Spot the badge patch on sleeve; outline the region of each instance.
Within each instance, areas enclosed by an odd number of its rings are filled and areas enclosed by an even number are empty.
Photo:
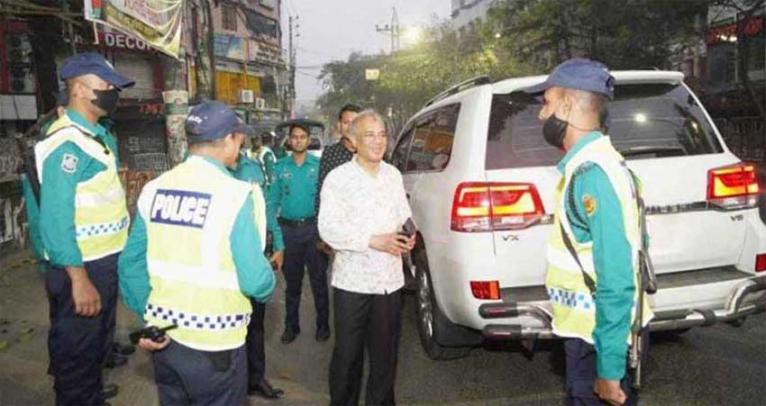
[[[594,215],[597,210],[597,203],[596,199],[592,196],[588,194],[585,194],[582,198],[583,205],[587,215],[590,217]]]
[[[69,173],[73,173],[77,170],[78,158],[71,154],[64,154],[62,160],[61,165],[61,169],[65,172]]]

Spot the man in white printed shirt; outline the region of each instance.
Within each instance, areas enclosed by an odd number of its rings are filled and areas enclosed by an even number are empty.
[[[394,387],[401,322],[401,289],[404,284],[401,255],[414,247],[415,236],[406,237],[397,233],[411,215],[400,173],[396,168],[382,161],[386,148],[387,136],[382,117],[371,109],[358,114],[351,124],[349,132],[355,138],[357,153],[353,159],[330,172],[322,188],[318,225],[321,238],[335,250],[336,254],[332,267],[332,282],[334,298],[334,319],[336,338],[330,368],[330,392],[332,405],[358,405],[363,370],[364,350],[367,347],[370,362],[365,403],[369,405],[394,405]]]

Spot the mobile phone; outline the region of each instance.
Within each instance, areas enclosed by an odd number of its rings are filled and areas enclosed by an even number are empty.
[[[411,218],[408,218],[407,220],[402,227],[402,229],[399,233],[399,234],[409,238],[415,235],[417,230],[415,224]]]

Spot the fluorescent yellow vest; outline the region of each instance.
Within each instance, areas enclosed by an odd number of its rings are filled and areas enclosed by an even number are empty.
[[[634,283],[637,287],[639,258],[638,253],[641,246],[641,235],[635,190],[630,173],[621,163],[625,160],[613,147],[608,137],[604,136],[588,144],[581,150],[566,164],[564,174],[557,188],[555,219],[552,232],[549,239],[546,253],[548,266],[545,285],[548,291],[553,312],[553,331],[558,336],[580,338],[593,345],[592,333],[595,326],[595,301],[588,288],[580,267],[568,250],[561,234],[562,225],[584,269],[597,284],[597,276],[595,272],[592,252],[593,242],[579,243],[576,239],[565,213],[565,193],[578,167],[587,162],[598,165],[607,175],[621,203],[626,237],[632,248],[633,257]],[[645,295],[642,325],[646,325],[653,316]],[[635,320],[636,306],[639,293],[636,289],[631,320]],[[630,343],[630,334],[625,338]]]
[[[72,142],[83,151],[106,166],[106,170],[102,171],[90,179],[77,184],[75,195],[75,215],[74,222],[77,243],[84,261],[92,261],[122,251],[127,241],[129,218],[124,191],[119,178],[114,154],[106,154],[104,146],[89,136],[89,132],[72,121],[64,114],[52,124],[48,131],[49,136],[35,146],[38,179],[43,180],[43,165],[47,157],[65,142]]]
[[[203,158],[192,156],[183,163],[146,185],[139,198],[138,209],[146,224],[147,240],[147,262],[151,291],[144,317],[148,324],[160,326],[175,324],[179,327],[168,332],[172,339],[189,347],[204,351],[219,351],[237,348],[244,344],[251,312],[250,301],[241,293],[229,238],[237,216],[246,199],[251,197],[251,185],[233,178]]]

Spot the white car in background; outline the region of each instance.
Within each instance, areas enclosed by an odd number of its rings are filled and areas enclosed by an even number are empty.
[[[515,91],[542,81],[546,77],[527,77],[491,83],[484,77],[459,84],[434,98],[403,127],[389,160],[401,171],[420,236],[413,257],[417,282],[417,323],[423,348],[432,359],[456,358],[484,340],[529,340],[554,338],[550,328],[551,313],[544,282],[546,269],[545,248],[553,219],[554,191],[560,176],[555,166],[563,154],[545,143],[537,116],[540,106]],[[682,73],[663,71],[613,71],[616,81],[615,100],[609,103],[608,129],[614,146],[624,154],[629,166],[643,181],[653,263],[658,277],[659,291],[649,299],[656,315],[651,330],[681,330],[722,322],[739,323],[750,315],[764,311],[766,299],[766,229],[756,206],[759,190],[754,166],[744,163],[731,153],[698,99],[683,82]]]

